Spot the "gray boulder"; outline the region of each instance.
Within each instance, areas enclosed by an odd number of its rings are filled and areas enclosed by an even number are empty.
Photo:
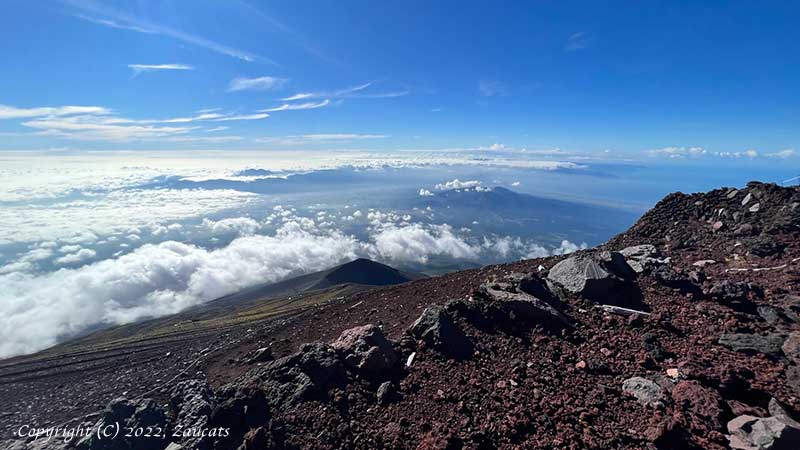
[[[344,355],[345,362],[351,367],[367,373],[376,374],[389,369],[397,362],[398,358],[397,354],[378,326],[374,325],[365,325],[344,331],[341,335],[331,346]]]
[[[648,244],[641,244],[643,245],[631,246],[619,251],[629,266],[637,273],[641,273],[669,262],[669,259],[661,259],[658,250],[654,245]]]
[[[470,357],[474,351],[472,342],[456,324],[450,314],[441,305],[432,305],[425,309],[421,316],[410,326],[409,333],[415,338],[422,341],[427,345],[451,357],[462,359]]]
[[[790,419],[786,421],[786,417],[772,416],[763,418],[747,415],[741,415],[728,422],[727,427],[729,434],[727,438],[732,449],[747,450],[794,450],[800,447],[800,428],[796,428],[796,422]]]
[[[800,331],[794,331],[787,337],[782,346],[782,350],[785,355],[792,361],[797,364],[800,364]]]
[[[540,323],[545,326],[550,325],[564,326],[569,324],[566,317],[559,311],[548,303],[534,296],[524,292],[512,292],[502,289],[502,286],[490,283],[485,283],[480,290],[490,301],[497,303],[498,307],[507,312],[511,320],[517,320]]]
[[[583,254],[570,257],[556,264],[548,273],[548,280],[556,283],[571,293],[581,295],[591,300],[607,302],[613,291],[624,285],[626,280],[635,276],[635,272],[627,264],[621,254],[614,252],[602,252],[594,256]]]
[[[774,356],[779,355],[782,350],[782,346],[784,342],[784,337],[776,333],[772,333],[765,335],[733,333],[725,333],[719,339],[719,344],[729,347],[735,351],[744,352],[756,352]]]
[[[640,377],[632,377],[624,381],[622,386],[623,392],[624,392],[636,398],[638,402],[648,406],[658,406],[662,404],[662,400],[664,397],[664,392],[661,386],[650,380]]]

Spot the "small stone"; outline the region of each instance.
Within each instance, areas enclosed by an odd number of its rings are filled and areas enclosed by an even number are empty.
[[[405,365],[407,366],[405,367],[411,367],[412,363],[413,364],[416,354],[416,352],[412,352],[408,357]]]
[[[724,227],[724,223],[722,221],[718,221],[713,224],[712,228],[715,232],[719,231]]]
[[[663,390],[659,385],[652,381],[641,377],[633,377],[624,381],[622,388],[624,392],[635,397],[642,404],[650,406],[658,406],[662,404],[661,400],[663,399]]]
[[[744,198],[741,203],[742,206],[744,206],[748,204],[752,198],[752,194],[750,193],[748,193]]]
[[[703,267],[707,265],[715,264],[716,262],[715,260],[707,259],[703,260],[700,260],[693,263],[692,265],[696,267]]]
[[[738,194],[738,190],[737,189],[733,189],[727,194],[727,198],[729,199],[733,199]]]
[[[668,376],[674,379],[677,379],[679,376],[679,370],[676,368],[668,368],[666,372]]]
[[[756,203],[749,208],[749,212],[754,213],[758,212],[760,208],[760,203]]]
[[[586,367],[586,362],[582,360],[575,364],[575,368],[578,369],[585,369]]]
[[[496,383],[496,387],[500,389],[505,389],[506,387],[506,382],[502,380]]]

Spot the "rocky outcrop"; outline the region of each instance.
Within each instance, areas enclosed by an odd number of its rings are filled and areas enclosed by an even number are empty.
[[[164,434],[169,432],[166,413],[153,399],[130,400],[121,397],[110,402],[104,411],[102,417],[94,426],[94,430],[102,430],[109,426],[123,431],[112,438],[95,433],[89,435],[80,440],[75,447],[78,450],[163,450],[167,443],[162,436],[158,435],[154,430],[161,430]],[[147,430],[152,430],[149,436],[144,435],[138,436],[126,436],[124,428]]]
[[[346,363],[351,367],[368,374],[378,374],[391,368],[398,360],[397,354],[378,326],[374,325],[367,325],[346,330],[331,346],[342,354]]]
[[[470,357],[474,350],[473,344],[461,329],[456,325],[450,312],[440,305],[433,305],[428,307],[409,329],[410,335],[423,342],[428,346],[455,358],[462,359]]]
[[[728,435],[731,449],[748,450],[791,450],[800,448],[800,424],[790,417],[788,413],[775,399],[771,399],[769,407],[770,417],[756,417],[749,415],[738,416],[727,423]]]

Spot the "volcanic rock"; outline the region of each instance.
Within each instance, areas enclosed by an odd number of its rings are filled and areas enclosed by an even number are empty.
[[[170,407],[173,413],[174,419],[172,424],[174,429],[180,430],[190,430],[194,428],[210,428],[209,422],[216,405],[216,399],[210,387],[205,381],[197,380],[189,380],[178,383],[173,389],[170,398]],[[211,449],[213,439],[203,436],[194,436],[190,434],[179,441],[186,448],[201,450]]]
[[[719,338],[718,342],[736,351],[743,352],[757,352],[775,356],[781,353],[784,337],[779,334],[774,333],[765,335],[733,333],[725,333]]]
[[[114,439],[102,438],[96,432],[84,437],[76,445],[76,450],[115,450],[119,449],[134,450],[161,450],[166,446],[166,442],[159,436],[155,435],[134,437],[125,436],[124,428],[139,429],[146,430],[149,426],[163,430],[167,430],[167,418],[163,409],[152,399],[129,400],[121,397],[110,402],[104,411],[101,419],[95,424],[93,429],[102,429],[108,426],[119,426],[122,431]]]
[[[471,357],[473,350],[473,344],[453,320],[450,314],[441,305],[432,305],[425,309],[421,316],[413,323],[409,331],[412,336],[422,341],[427,345],[447,355],[459,359]]]
[[[653,245],[649,244],[644,244],[640,245],[632,246],[622,249],[619,253],[624,257],[627,264],[637,273],[641,273],[647,270],[665,263],[667,261],[659,258],[660,255],[657,248]]]
[[[650,406],[657,406],[662,404],[661,400],[664,398],[664,395],[662,387],[650,380],[640,377],[632,377],[624,381],[622,387],[623,392],[635,397],[642,404]]]
[[[341,335],[331,346],[344,355],[344,360],[349,366],[370,374],[377,374],[390,368],[397,362],[398,356],[377,325],[365,325],[344,331]]]
[[[606,251],[596,255],[589,255],[583,254],[570,257],[556,264],[548,273],[548,279],[558,284],[571,293],[580,295],[594,301],[600,301],[607,302],[626,281],[636,274],[625,261],[623,256],[619,253]]]
[[[728,439],[732,449],[751,450],[794,450],[800,446],[800,429],[789,423],[784,422],[781,418],[773,416],[762,418],[745,415],[739,416],[728,422],[727,427],[729,433]]]

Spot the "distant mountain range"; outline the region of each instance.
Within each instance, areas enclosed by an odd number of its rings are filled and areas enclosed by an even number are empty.
[[[415,202],[418,208],[432,208],[437,220],[458,227],[464,226],[473,229],[478,234],[494,233],[533,238],[540,242],[556,245],[565,239],[578,243],[585,242],[590,245],[600,244],[633,224],[639,215],[630,211],[611,207],[542,197],[516,192],[500,186],[487,189],[455,189],[438,192],[431,196],[421,197]]]

